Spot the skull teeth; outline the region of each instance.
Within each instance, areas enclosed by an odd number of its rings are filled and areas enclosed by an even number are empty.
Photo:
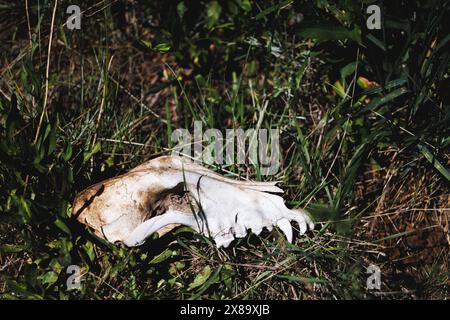
[[[283,218],[277,221],[277,225],[285,235],[287,239],[288,242],[291,243],[293,239],[293,233],[291,225],[289,220],[285,218]]]
[[[242,238],[246,236],[248,231],[250,231],[254,234],[259,235],[262,231],[265,227],[269,232],[273,230],[273,225],[276,225],[282,231],[286,238],[289,243],[292,243],[293,239],[293,229],[291,224],[291,220],[297,222],[299,226],[299,235],[305,234],[308,228],[313,229],[314,225],[308,215],[302,212],[298,212],[298,210],[294,210],[297,212],[288,218],[282,218],[273,223],[266,225],[261,224],[261,226],[253,226],[252,228],[243,230],[240,226],[236,226],[229,228],[229,232],[227,234],[213,235],[213,237],[218,247],[228,247],[233,240],[238,238]],[[242,229],[240,233],[236,234],[235,229],[236,227]]]

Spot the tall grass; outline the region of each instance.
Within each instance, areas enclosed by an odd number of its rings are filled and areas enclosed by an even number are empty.
[[[245,1],[157,1],[135,4],[112,1],[82,1],[82,30],[66,29],[65,1],[58,5],[54,22],[52,16],[55,1],[19,3],[0,2],[0,22],[8,32],[1,33],[0,166],[0,289],[2,298],[63,299],[161,299],[168,298],[315,299],[448,297],[448,209],[450,124],[449,79],[448,2],[436,0],[383,3],[383,28],[379,31],[365,29],[365,2],[292,1],[257,3]],[[95,237],[71,216],[71,203],[75,193],[92,184],[125,171],[150,158],[170,152],[170,135],[177,128],[191,129],[197,119],[207,128],[254,128],[261,116],[263,128],[281,128],[282,160],[280,173],[267,179],[282,180],[290,207],[307,207],[317,221],[317,229],[290,245],[278,230],[238,240],[228,250],[217,249],[209,240],[184,227],[165,237],[148,241],[144,246],[128,250],[116,247]],[[366,290],[366,267],[374,263],[382,269],[382,291]],[[264,179],[253,166],[237,165],[213,168],[253,179]],[[68,265],[81,266],[82,283],[81,290],[66,290]],[[424,253],[432,255],[432,263],[425,261]]]

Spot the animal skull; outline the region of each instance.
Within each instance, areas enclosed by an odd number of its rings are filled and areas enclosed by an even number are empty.
[[[288,209],[281,197],[271,193],[283,193],[281,189],[275,186],[276,182],[256,182],[231,180],[182,157],[164,156],[149,161],[122,175],[104,181],[90,187],[79,193],[74,200],[73,211],[78,220],[92,229],[97,236],[113,243],[122,243],[129,247],[137,246],[143,244],[148,236],[156,232],[161,236],[180,225],[188,226],[196,231],[213,238],[218,247],[226,247],[236,238],[244,237],[249,229],[256,234],[260,233],[264,227],[270,230],[275,224],[284,232],[289,242],[293,239],[291,221],[296,221],[300,228],[300,234],[305,233],[308,227],[312,229],[314,225],[307,212],[301,209]]]

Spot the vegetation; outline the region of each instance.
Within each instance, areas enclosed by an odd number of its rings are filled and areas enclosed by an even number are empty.
[[[251,1],[247,0],[201,1],[177,0],[155,1],[0,1],[0,261],[0,296],[5,299],[165,299],[169,298],[256,299],[449,298],[450,155],[450,47],[449,2],[444,0],[404,1]],[[78,191],[103,179],[117,175],[150,158],[171,152],[171,133],[178,128],[193,130],[193,122],[199,120],[207,128],[254,128],[260,120],[262,128],[281,128],[282,168],[276,176],[262,177],[253,165],[225,166],[213,168],[258,180],[282,180],[289,206],[308,208],[317,222],[316,229],[289,245],[278,230],[236,241],[229,249],[218,249],[207,239],[185,228],[134,249],[123,249],[101,241],[71,216],[71,202]],[[368,31],[366,7],[372,3],[381,6],[382,29]],[[79,5],[83,13],[80,30],[68,29],[66,8],[73,3]],[[366,289],[367,267],[373,263],[381,269],[381,290]],[[66,285],[69,265],[81,267],[81,289],[69,291]]]

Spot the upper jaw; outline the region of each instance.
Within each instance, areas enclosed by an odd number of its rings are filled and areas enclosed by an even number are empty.
[[[280,196],[273,194],[283,192],[272,182],[265,183],[231,180],[201,166],[172,157],[161,157],[148,162],[123,175],[95,185],[81,192],[75,199],[73,208],[78,221],[93,229],[96,235],[112,243],[123,243],[129,246],[141,245],[150,234],[156,232],[162,235],[178,225],[184,225],[213,238],[218,246],[227,246],[237,237],[244,237],[249,230],[258,235],[264,228],[270,229],[274,226],[278,226],[286,236],[288,241],[292,241],[292,228],[290,222],[295,221],[299,224],[301,235],[309,228],[313,229],[313,224],[307,212],[301,209],[295,210],[288,209]]]

